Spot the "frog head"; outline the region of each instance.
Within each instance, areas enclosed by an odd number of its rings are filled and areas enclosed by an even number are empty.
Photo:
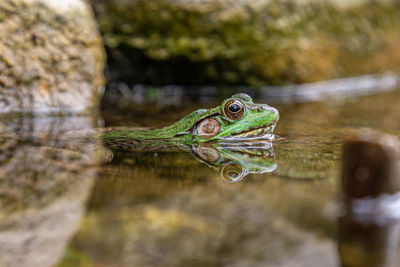
[[[211,111],[207,116],[197,120],[191,130],[192,137],[199,142],[224,140],[225,141],[234,141],[254,139],[273,139],[274,137],[273,131],[279,118],[279,114],[276,109],[266,104],[258,104],[254,103],[251,97],[243,93],[238,93],[229,98],[224,100],[220,106],[209,110]]]

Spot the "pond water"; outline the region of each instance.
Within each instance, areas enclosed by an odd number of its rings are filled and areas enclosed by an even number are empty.
[[[198,147],[187,150],[113,151],[104,148],[101,142],[74,138],[74,131],[106,126],[159,127],[171,124],[194,109],[219,105],[222,99],[213,99],[206,103],[192,103],[179,107],[158,108],[138,105],[128,105],[124,108],[106,108],[101,115],[95,118],[80,116],[48,117],[4,117],[0,122],[0,266],[120,266],[339,266],[342,257],[365,258],[362,246],[357,248],[357,242],[341,245],[342,251],[338,253],[338,217],[341,211],[340,190],[341,145],[346,136],[360,128],[367,127],[398,135],[400,131],[400,91],[373,96],[345,99],[334,99],[324,102],[274,105],[280,112],[280,120],[275,131],[281,138],[269,144],[246,147]],[[375,266],[386,266],[381,251],[386,246],[373,243],[370,257],[380,260]],[[393,235],[392,228],[382,227],[382,232]],[[254,102],[268,103],[268,99],[259,99]],[[215,154],[222,160],[215,162]]]

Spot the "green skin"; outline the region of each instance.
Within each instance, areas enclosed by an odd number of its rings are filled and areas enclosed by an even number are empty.
[[[279,118],[279,114],[277,110],[265,104],[255,104],[249,95],[239,93],[223,101],[221,105],[213,108],[196,110],[170,126],[154,130],[116,129],[108,129],[102,132],[102,136],[104,144],[111,149],[134,150],[154,150],[166,148],[173,146],[187,146],[197,145],[204,142],[234,142],[259,139],[272,140],[274,137],[273,131]],[[205,137],[200,135],[197,128],[201,122],[206,119],[215,119],[219,124],[219,129],[218,133],[211,137]],[[241,103],[243,108],[243,116],[238,119],[232,119],[226,113],[225,106],[233,101]]]

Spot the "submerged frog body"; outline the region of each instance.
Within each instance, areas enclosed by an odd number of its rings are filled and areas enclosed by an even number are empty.
[[[184,145],[188,146],[204,142],[217,141],[223,141],[232,142],[256,139],[261,139],[272,140],[274,137],[273,131],[279,118],[279,114],[276,109],[266,104],[258,104],[254,103],[251,97],[243,93],[238,93],[229,98],[224,100],[221,105],[213,108],[196,110],[170,126],[159,129],[153,130],[115,129],[111,129],[103,132],[103,139],[106,146],[116,149],[138,149],[167,146],[172,145]]]

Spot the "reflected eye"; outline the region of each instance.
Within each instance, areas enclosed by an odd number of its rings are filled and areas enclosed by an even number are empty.
[[[243,177],[244,176],[244,172],[242,168],[239,164],[229,164],[225,166],[224,166],[221,172],[221,174],[222,178],[228,182],[236,182],[240,181]]]
[[[227,117],[234,120],[237,120],[243,117],[245,109],[243,103],[238,100],[231,100],[227,102],[224,107],[224,112]]]

